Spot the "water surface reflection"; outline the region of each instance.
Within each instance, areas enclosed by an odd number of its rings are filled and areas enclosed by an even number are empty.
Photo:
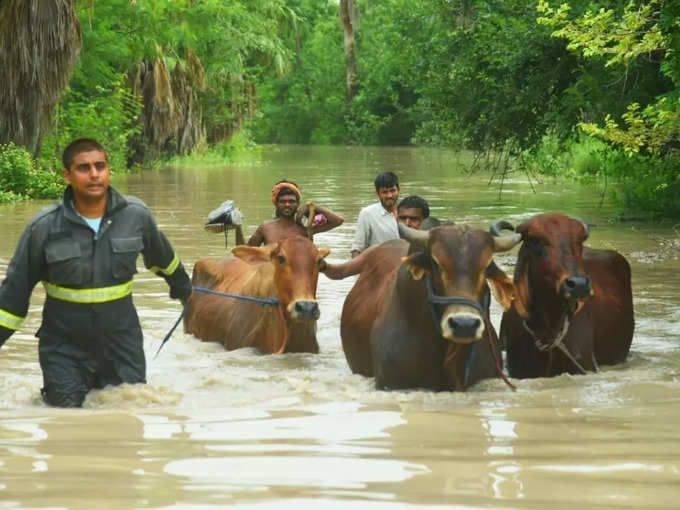
[[[508,180],[501,202],[485,174],[469,176],[455,169],[465,160],[444,151],[409,149],[274,147],[264,150],[265,161],[259,165],[212,169],[171,169],[117,177],[117,187],[145,199],[189,268],[197,258],[224,254],[224,238],[201,230],[208,212],[229,197],[244,210],[247,234],[273,213],[268,193],[274,181],[285,177],[300,183],[306,198],[329,206],[347,218],[341,228],[317,236],[316,243],[332,249],[331,259],[346,259],[358,210],[375,199],[371,182],[378,171],[395,170],[402,179],[402,194],[421,194],[430,200],[434,215],[484,227],[500,217],[517,222],[537,212],[558,210],[585,218],[593,224],[590,245],[618,249],[631,260],[637,322],[630,361],[597,374],[518,381],[514,394],[499,380],[486,381],[466,393],[376,392],[371,380],[350,373],[340,347],[339,326],[342,303],[354,279],[336,282],[320,277],[318,295],[322,309],[317,331],[322,353],[263,356],[249,349],[226,352],[221,346],[201,342],[179,330],[156,359],[153,354],[180,311],[161,280],[142,270],[135,279],[135,299],[145,334],[149,384],[93,391],[83,410],[69,411],[45,408],[38,397],[42,382],[35,338],[44,294],[37,287],[26,323],[0,351],[0,508],[194,508],[241,507],[377,509],[446,508],[675,508],[680,478],[680,446],[676,425],[680,420],[680,297],[680,243],[673,229],[651,224],[620,223],[613,208],[598,208],[599,198],[586,190],[543,183],[531,194],[521,173]],[[41,203],[0,206],[0,219],[5,235],[0,245],[0,276],[4,274],[22,228]],[[514,254],[503,254],[498,262],[512,273]],[[501,310],[494,304],[491,319],[498,326]]]

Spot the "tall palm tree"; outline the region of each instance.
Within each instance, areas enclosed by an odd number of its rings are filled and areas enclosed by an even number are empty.
[[[78,58],[81,41],[81,29],[75,11],[75,0],[0,0],[0,83],[2,83],[0,97],[0,144],[12,141],[25,147],[35,156],[39,151],[44,133],[49,129],[52,112],[69,80]]]
[[[358,11],[357,6],[354,0],[340,0],[339,5],[339,14],[344,33],[346,68],[346,101],[348,105],[352,102],[358,91],[355,38],[355,35],[358,28]]]

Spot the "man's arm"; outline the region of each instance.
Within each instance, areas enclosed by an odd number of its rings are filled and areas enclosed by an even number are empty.
[[[365,209],[362,209],[357,220],[357,225],[352,245],[351,246],[351,252],[352,258],[356,257],[361,252],[367,248],[369,244],[370,227],[368,219],[368,215]]]
[[[238,245],[246,245],[241,225],[239,225],[235,227],[235,244]]]
[[[339,226],[344,222],[344,218],[330,209],[323,206],[315,205],[315,209],[316,213],[323,214],[327,219],[327,221],[312,228],[313,233],[319,233],[323,232],[328,231]]]
[[[257,229],[255,233],[250,237],[247,244],[250,246],[259,246],[264,244],[264,226],[262,223]]]
[[[23,232],[16,250],[7,270],[6,276],[0,287],[0,347],[20,327],[28,312],[29,301],[32,291],[40,277],[40,269],[42,260],[40,246],[44,243],[44,239],[33,239],[30,225]]]
[[[144,226],[144,247],[142,252],[144,263],[146,268],[165,279],[170,288],[170,298],[179,299],[184,305],[192,292],[192,283],[180,260],[165,235],[158,227],[151,213],[147,211]]]
[[[352,251],[352,259],[343,263],[337,264],[332,264],[327,262],[321,267],[320,271],[324,273],[329,279],[338,280],[361,273],[365,261],[372,251],[376,249],[378,245],[374,245],[361,252],[356,251],[356,255]]]

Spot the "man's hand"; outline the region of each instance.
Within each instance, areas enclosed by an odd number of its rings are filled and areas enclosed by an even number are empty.
[[[310,205],[312,205],[311,201],[300,205],[297,210],[295,216],[295,220],[297,223],[301,223],[302,217],[306,214],[308,213]]]

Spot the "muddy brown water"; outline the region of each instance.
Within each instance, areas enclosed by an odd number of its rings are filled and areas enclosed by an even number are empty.
[[[411,509],[421,508],[677,508],[680,504],[680,295],[680,237],[671,225],[618,221],[618,212],[588,189],[537,182],[532,193],[525,174],[512,174],[499,201],[497,185],[487,186],[490,175],[483,172],[468,176],[462,169],[466,158],[445,151],[399,148],[264,147],[261,162],[217,168],[172,168],[115,177],[116,188],[144,199],[189,269],[199,257],[224,254],[224,238],[201,229],[209,211],[229,197],[244,211],[247,234],[273,213],[269,195],[273,182],[285,177],[301,185],[305,198],[332,207],[347,219],[339,229],[316,236],[316,244],[331,248],[331,260],[346,260],[358,210],[375,200],[371,181],[378,172],[391,169],[401,176],[402,195],[419,194],[429,199],[434,215],[486,228],[491,220],[505,218],[515,223],[538,212],[559,211],[579,216],[593,224],[589,246],[619,249],[631,262],[637,325],[629,362],[596,374],[518,381],[514,394],[500,380],[487,381],[464,393],[374,390],[373,381],[350,373],[340,346],[339,323],[343,300],[355,280],[333,281],[320,277],[318,295],[322,309],[317,331],[322,353],[263,356],[248,348],[230,352],[177,331],[156,360],[152,358],[161,340],[180,313],[179,305],[168,298],[166,285],[141,267],[135,279],[135,300],[144,329],[149,384],[92,391],[81,410],[50,409],[40,402],[41,377],[34,334],[39,325],[43,291],[37,286],[26,322],[0,351],[0,508],[171,508],[176,509],[249,508]],[[0,206],[0,278],[4,275],[24,224],[45,202]],[[511,274],[515,251],[498,259]],[[494,304],[492,321],[498,327],[501,309]]]

